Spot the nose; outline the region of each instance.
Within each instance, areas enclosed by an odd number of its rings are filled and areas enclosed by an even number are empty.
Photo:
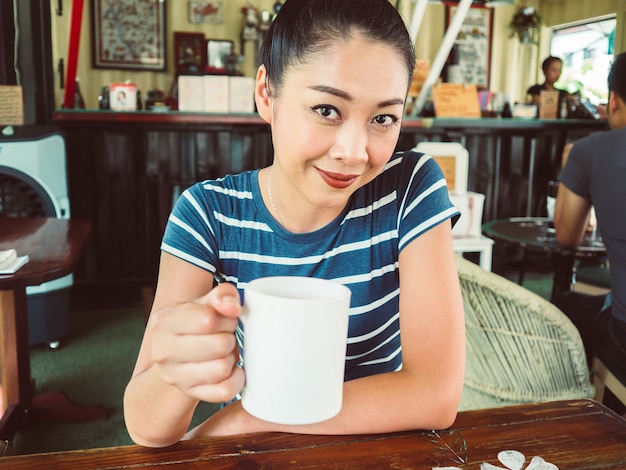
[[[355,125],[343,124],[336,134],[336,140],[329,153],[332,158],[342,160],[349,165],[355,165],[367,161],[368,157],[367,149],[368,139],[368,135],[367,130]]]

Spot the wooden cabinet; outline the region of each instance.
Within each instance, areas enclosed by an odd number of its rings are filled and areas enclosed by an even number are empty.
[[[210,114],[94,111],[57,111],[52,122],[61,129],[66,141],[70,209],[72,216],[92,220],[93,233],[75,276],[74,297],[79,304],[101,305],[139,300],[139,287],[154,284],[158,270],[159,248],[164,227],[174,199],[188,186],[197,181],[265,166],[272,162],[272,146],[269,126],[256,115],[214,115]],[[567,140],[578,138],[592,131],[606,128],[606,123],[591,121],[557,121],[490,119],[445,119],[425,120],[408,118],[403,125],[398,149],[409,149],[421,141],[458,141],[468,148],[470,155],[468,189],[485,194],[484,220],[503,217],[543,214],[546,182],[558,176],[561,150]]]

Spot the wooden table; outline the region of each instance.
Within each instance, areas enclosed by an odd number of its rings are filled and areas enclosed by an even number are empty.
[[[91,228],[91,222],[76,219],[36,218],[20,218],[0,217],[0,250],[15,248],[19,256],[29,254],[29,262],[12,275],[0,275],[0,356],[3,402],[6,409],[0,421],[0,439],[11,439],[22,423],[24,414],[29,411],[32,401],[33,387],[30,371],[29,342],[26,286],[37,285],[66,275],[72,272],[76,265]]]
[[[539,217],[516,217],[507,219],[499,219],[487,222],[482,227],[484,233],[488,236],[501,241],[519,246],[524,249],[524,255],[518,283],[522,284],[529,251],[544,252],[550,253],[554,267],[554,279],[551,298],[557,293],[572,290],[575,279],[575,259],[600,259],[606,256],[606,249],[602,240],[598,235],[593,237],[586,235],[579,245],[575,249],[566,248],[558,243],[554,229],[551,225],[550,219]]]
[[[460,413],[452,428],[462,433],[467,444],[468,463],[462,465],[449,458],[450,453],[431,442],[432,436],[425,432],[415,431],[375,435],[337,436],[320,436],[272,433],[263,433],[186,441],[167,448],[155,449],[130,446],[7,457],[0,459],[0,469],[9,468],[13,470],[40,468],[63,470],[115,469],[132,468],[163,470],[176,469],[270,469],[326,468],[366,470],[371,469],[430,469],[437,466],[457,466],[463,469],[479,469],[483,461],[504,468],[498,461],[498,452],[505,450],[516,450],[526,455],[526,466],[532,457],[539,456],[563,470],[626,468],[626,420],[592,399],[566,401],[464,412]]]

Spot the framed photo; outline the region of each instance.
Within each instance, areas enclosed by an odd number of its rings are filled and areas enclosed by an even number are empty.
[[[207,59],[207,70],[211,73],[226,73],[228,66],[228,56],[232,56],[234,49],[234,42],[231,40],[223,40],[209,39],[206,41]]]
[[[155,71],[164,71],[166,66],[165,7],[165,0],[93,0],[92,8],[93,58],[93,68],[129,69]]]
[[[492,18],[492,9],[488,7],[472,6],[469,10],[458,34],[455,44],[459,55],[458,59],[461,73],[465,83],[474,84],[480,87],[489,88],[490,76],[491,46],[493,29]],[[458,6],[447,5],[446,28],[458,10]]]
[[[203,33],[184,32],[174,32],[174,52],[175,68],[177,73],[183,73],[198,74],[203,73],[207,64],[207,50],[205,41],[205,37]]]

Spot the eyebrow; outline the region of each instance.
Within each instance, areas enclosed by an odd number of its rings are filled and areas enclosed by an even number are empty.
[[[347,101],[353,101],[353,97],[346,92],[336,88],[328,86],[322,85],[316,85],[309,87],[309,88],[320,92],[330,94],[339,98],[343,99]],[[394,99],[385,100],[378,103],[378,107],[383,107],[395,105],[404,105],[404,99],[400,98],[392,98]]]

